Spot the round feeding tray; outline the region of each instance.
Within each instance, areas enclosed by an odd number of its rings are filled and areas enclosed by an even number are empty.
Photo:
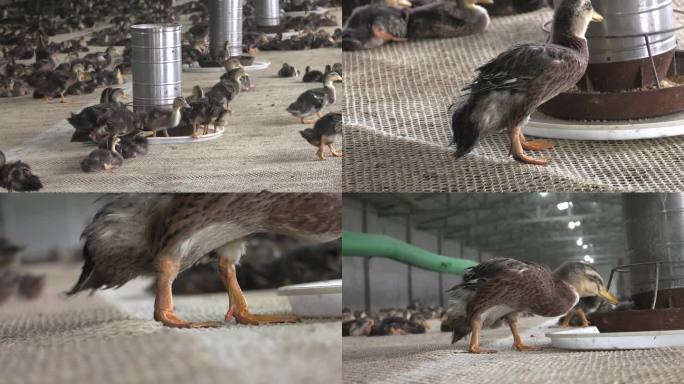
[[[211,67],[191,67],[184,63],[183,68],[183,72],[198,73],[220,73],[225,72],[225,68],[223,66]],[[254,61],[252,65],[244,66],[244,71],[250,71],[263,70],[268,68],[271,63],[267,61]]]
[[[215,140],[222,136],[225,130],[224,127],[218,127],[218,129],[215,133],[212,128],[207,135],[202,135],[198,138],[193,138],[190,136],[154,137],[148,137],[148,144],[180,144],[197,143]]]
[[[332,280],[292,285],[282,287],[277,290],[278,296],[287,296],[294,313],[296,315],[304,317],[339,317],[342,310],[342,280]]]
[[[589,327],[546,333],[546,337],[550,337],[553,347],[558,348],[576,350],[623,350],[646,349],[669,347],[680,347],[684,346],[684,330],[662,331],[624,332],[604,333],[600,333],[597,327]]]
[[[647,119],[620,121],[573,121],[554,118],[540,112],[536,112],[531,115],[529,122],[524,126],[524,133],[535,136],[548,138],[582,140],[629,140],[657,138],[684,135],[684,113],[680,113]]]

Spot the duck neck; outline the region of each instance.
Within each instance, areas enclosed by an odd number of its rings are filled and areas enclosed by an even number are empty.
[[[588,47],[586,38],[577,36],[571,33],[558,32],[554,30],[552,34],[551,43],[569,48],[576,51],[580,53],[584,56],[588,57]]]
[[[176,127],[180,122],[182,116],[181,111],[181,106],[174,106],[170,117],[170,126],[172,127]]]
[[[331,80],[327,80],[324,82],[324,86],[327,90],[328,89],[332,96],[332,100],[335,100],[336,96],[336,90]]]

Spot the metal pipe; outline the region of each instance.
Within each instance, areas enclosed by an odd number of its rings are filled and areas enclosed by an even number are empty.
[[[209,0],[210,50],[212,57],[221,60],[226,57],[239,57],[242,53],[242,37],[243,9],[241,0]],[[225,52],[227,46],[228,52]]]
[[[140,24],[131,26],[131,56],[133,84],[133,103],[135,111],[145,111],[154,107],[170,107],[176,97],[182,96],[181,77],[181,26],[177,24]]]
[[[279,0],[255,0],[254,5],[255,17],[255,21],[257,26],[278,26],[280,23],[280,11]]]

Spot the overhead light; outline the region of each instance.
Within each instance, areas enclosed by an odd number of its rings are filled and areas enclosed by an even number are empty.
[[[583,244],[582,247],[583,249],[587,249],[588,247],[588,245],[587,244]]]
[[[572,221],[568,223],[568,228],[570,229],[574,229],[576,226],[575,222]]]
[[[577,239],[576,243],[578,246],[582,246],[583,244],[583,240],[581,237]]]
[[[593,257],[589,255],[584,255],[584,261],[588,263],[593,264],[595,261]]]
[[[576,222],[575,220],[575,227],[580,227],[581,225],[581,221],[577,220]]]
[[[560,211],[566,210],[572,207],[574,203],[570,202],[562,202],[557,204],[557,209]]]
[[[546,192],[541,192],[538,194],[542,197],[545,197],[550,193]]]

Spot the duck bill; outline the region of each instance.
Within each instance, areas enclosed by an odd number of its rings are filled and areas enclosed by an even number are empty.
[[[592,10],[592,21],[595,22],[602,22],[604,21],[604,17],[598,13],[594,10],[593,12]]]
[[[479,4],[494,4],[494,0],[475,0],[474,3]]]
[[[601,287],[599,291],[598,296],[607,301],[610,303],[615,305],[619,303],[619,299],[611,293],[604,287]]]
[[[408,0],[398,0],[396,4],[400,7],[410,8],[412,5],[412,3]]]

